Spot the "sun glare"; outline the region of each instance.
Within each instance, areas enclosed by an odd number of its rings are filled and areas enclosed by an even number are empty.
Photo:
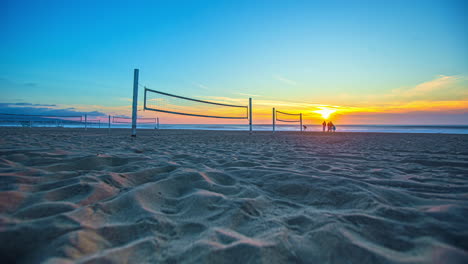
[[[328,119],[332,113],[336,112],[336,109],[321,108],[323,109],[314,111],[316,113],[321,114],[324,119]]]

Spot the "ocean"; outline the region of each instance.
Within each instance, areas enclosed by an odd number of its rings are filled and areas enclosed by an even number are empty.
[[[336,132],[370,132],[393,133],[425,133],[448,134],[468,134],[468,125],[336,125]],[[249,126],[246,124],[162,124],[158,125],[160,129],[184,129],[207,130],[226,130],[237,131],[248,130]],[[299,131],[300,129],[299,125],[276,125],[276,131]],[[253,131],[272,131],[272,124],[264,124],[262,125],[253,125]],[[108,129],[108,123],[102,122],[103,123],[94,122],[86,124],[88,128],[99,128]],[[54,122],[35,122],[31,125],[34,127],[55,127],[58,125]],[[322,125],[307,125],[305,132],[318,132],[322,131]],[[84,127],[84,123],[75,122],[73,123],[61,123],[60,126],[64,127],[77,128]],[[141,124],[137,126],[140,129],[156,129],[156,124]],[[17,122],[2,122],[0,126],[5,126],[10,127],[21,126],[21,124]],[[131,128],[131,124],[111,124],[111,128]]]

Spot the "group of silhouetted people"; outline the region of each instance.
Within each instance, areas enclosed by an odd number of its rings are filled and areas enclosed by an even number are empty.
[[[325,120],[322,124],[323,128],[323,132],[327,131],[328,132],[335,132],[336,130],[336,128],[334,124],[330,121],[327,123]]]

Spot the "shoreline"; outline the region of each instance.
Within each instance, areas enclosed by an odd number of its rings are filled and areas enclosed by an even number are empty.
[[[296,134],[296,133],[305,135],[308,134],[382,134],[399,135],[397,134],[406,135],[468,135],[468,133],[441,133],[419,132],[386,132],[364,131],[339,131],[333,132],[311,131],[296,131],[276,130],[275,132],[266,130],[253,130],[251,134],[289,134],[287,133]],[[38,131],[45,130],[55,131],[56,130],[60,131],[63,130],[76,131],[76,132],[80,131],[87,132],[92,131],[96,131],[108,133],[108,128],[87,128],[55,127],[32,127],[34,128],[26,127],[0,127],[0,131],[5,130],[14,130],[18,129],[27,131],[38,130]],[[139,132],[145,134],[153,132],[162,131],[172,132],[179,131],[205,131],[210,133],[215,132],[228,132],[251,133],[247,130],[210,129],[192,129],[182,128],[178,129],[170,128],[155,129],[147,128],[140,128],[136,130],[138,136]],[[128,131],[129,137],[131,133],[131,128],[111,128],[109,133],[115,132],[122,133],[122,131]]]

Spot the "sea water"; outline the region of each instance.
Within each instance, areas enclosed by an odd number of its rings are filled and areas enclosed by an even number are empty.
[[[468,134],[468,126],[458,125],[338,125],[336,128],[336,132],[373,132],[396,133],[433,133],[456,134]],[[236,125],[206,124],[161,124],[160,129],[187,129],[210,130],[249,130],[249,125]],[[297,125],[277,125],[275,129],[277,131],[300,131],[300,127]],[[272,125],[253,125],[253,131],[272,131]],[[308,132],[317,132],[322,131],[322,126],[318,125],[312,126],[308,125],[305,131]]]
[[[468,125],[336,125],[336,132],[371,132],[394,133],[431,133],[454,134],[468,134]],[[165,124],[160,124],[159,129],[185,129],[208,130],[224,130],[245,131],[249,130],[249,126],[245,124]],[[276,125],[275,131],[300,131],[300,125]],[[259,125],[253,125],[253,131],[272,131],[272,124],[261,124]],[[305,132],[318,132],[322,131],[322,125],[307,125]],[[99,128],[108,129],[108,124],[104,123],[99,124],[88,124],[87,127],[92,128]],[[138,129],[155,129],[157,125],[153,124],[139,124]],[[111,128],[131,128],[131,124],[111,124]],[[77,128],[84,127],[84,123],[82,124],[64,124],[63,127]],[[33,127],[54,127],[54,124],[42,124],[35,123]],[[20,126],[18,123],[7,124],[0,124],[0,126]]]

